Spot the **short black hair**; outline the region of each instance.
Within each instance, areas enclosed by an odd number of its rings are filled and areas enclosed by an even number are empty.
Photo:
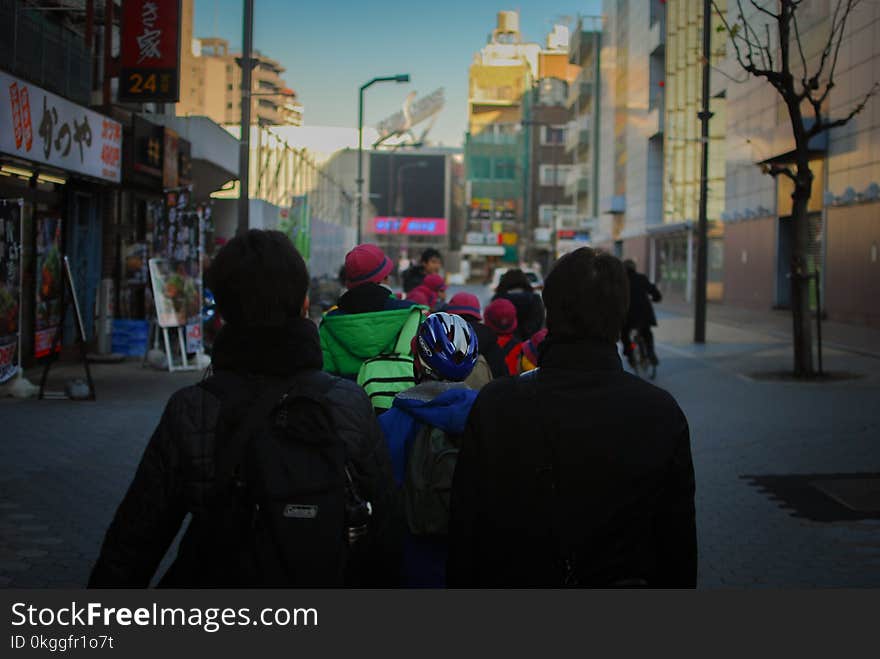
[[[611,254],[584,247],[562,256],[545,279],[543,298],[547,313],[547,324],[550,334],[557,339],[576,339],[590,338],[614,343],[619,339],[629,306],[629,287],[627,275],[620,260]]]
[[[275,327],[284,325],[289,319],[299,316],[308,290],[309,278],[306,264],[288,237],[283,232],[252,229],[229,241],[216,255],[206,275],[206,284],[214,294],[218,310],[228,324],[243,327]]]
[[[425,263],[429,262],[433,258],[438,258],[442,263],[443,259],[441,253],[435,248],[426,248],[422,253],[420,259],[420,263]]]

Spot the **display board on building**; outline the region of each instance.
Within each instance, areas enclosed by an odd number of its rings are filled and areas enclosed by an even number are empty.
[[[9,381],[18,371],[18,350],[20,319],[21,281],[21,200],[0,200],[0,384]]]
[[[515,221],[518,216],[517,210],[518,206],[517,200],[513,199],[499,199],[483,198],[472,198],[469,210],[469,220],[478,220]]]
[[[39,358],[49,355],[60,324],[62,309],[63,265],[62,244],[62,219],[54,216],[38,216],[36,222],[36,256],[35,260],[36,272],[36,292],[34,355]]]
[[[413,235],[422,235],[439,236],[447,234],[447,222],[445,218],[390,217],[374,217],[372,221],[372,228],[375,233],[380,234]]]
[[[47,165],[75,173],[119,183],[121,176],[122,127],[119,122],[44,90],[37,86],[0,71],[0,151],[42,165]]]
[[[120,39],[120,83],[118,95],[120,101],[135,102],[175,102],[179,100],[180,36],[181,0],[127,0],[123,3],[122,24]]]
[[[416,218],[420,221],[441,220],[444,226],[447,220],[447,171],[445,155],[412,153],[407,155],[393,152],[375,152],[370,154],[370,201],[375,210],[374,220],[385,218]]]

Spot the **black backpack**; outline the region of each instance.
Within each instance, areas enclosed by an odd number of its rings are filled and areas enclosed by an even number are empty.
[[[366,533],[371,506],[359,497],[347,463],[345,447],[336,430],[331,404],[326,397],[334,378],[319,372],[260,383],[230,374],[214,375],[201,385],[222,399],[215,453],[215,495],[208,510],[200,517],[198,534],[200,548],[202,580],[206,585],[242,587],[327,587],[344,585],[347,563],[356,540]]]

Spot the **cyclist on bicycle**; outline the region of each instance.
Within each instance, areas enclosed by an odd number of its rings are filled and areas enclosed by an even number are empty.
[[[633,330],[638,332],[643,341],[647,357],[653,367],[658,366],[658,360],[655,353],[653,335],[650,327],[657,326],[657,322],[652,303],[661,301],[662,295],[655,285],[643,274],[637,272],[635,262],[631,259],[626,259],[624,263],[629,281],[630,293],[630,305],[622,335],[624,354],[632,367],[636,368],[636,358],[633,352],[630,337]]]

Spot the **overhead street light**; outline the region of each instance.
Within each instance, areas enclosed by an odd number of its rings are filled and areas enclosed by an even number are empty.
[[[363,126],[364,92],[375,83],[384,82],[406,83],[410,82],[410,78],[409,74],[396,74],[398,75],[377,77],[362,85],[359,89],[358,124],[358,151],[357,174],[356,185],[357,183],[357,245],[362,242],[363,182]]]

